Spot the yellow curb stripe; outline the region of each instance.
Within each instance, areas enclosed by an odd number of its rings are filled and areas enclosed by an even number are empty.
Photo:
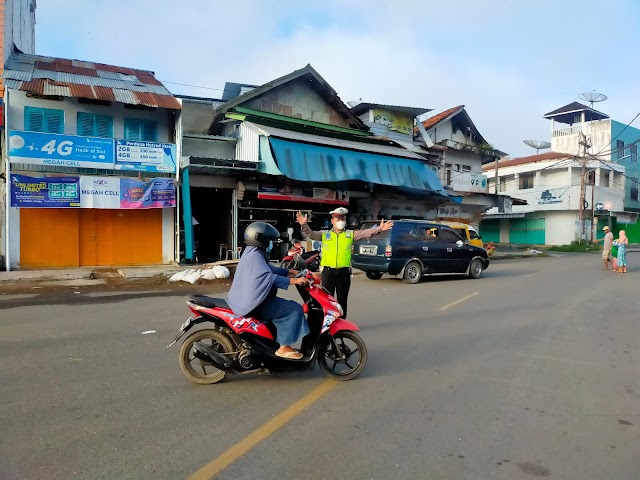
[[[463,302],[479,294],[478,292],[474,292],[469,295],[468,295],[450,303],[439,308],[440,312],[446,310]]]
[[[329,379],[322,383],[308,394],[288,407],[283,411],[223,453],[212,461],[190,476],[188,480],[209,480],[233,463],[239,458],[248,452],[254,447],[278,430],[304,410],[336,386],[339,382]]]

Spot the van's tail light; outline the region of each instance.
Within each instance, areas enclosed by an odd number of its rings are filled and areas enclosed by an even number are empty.
[[[385,249],[385,256],[387,257],[391,257],[392,255],[392,247],[389,245],[387,245]]]

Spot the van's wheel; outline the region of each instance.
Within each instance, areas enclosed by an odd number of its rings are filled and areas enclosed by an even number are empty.
[[[422,267],[420,263],[416,261],[413,261],[406,265],[404,273],[404,281],[410,284],[417,284],[421,280],[422,276]]]
[[[225,379],[226,373],[212,365],[195,357],[193,347],[196,342],[200,342],[222,354],[231,354],[237,350],[231,338],[226,334],[214,329],[204,329],[195,332],[187,337],[181,346],[179,353],[179,364],[182,371],[189,380],[198,384],[215,384]]]
[[[374,280],[378,280],[382,278],[383,274],[384,273],[379,272],[367,271],[366,273],[366,277],[369,279]]]
[[[483,271],[483,264],[481,260],[476,258],[471,263],[469,269],[469,277],[475,279],[479,278],[481,275]]]

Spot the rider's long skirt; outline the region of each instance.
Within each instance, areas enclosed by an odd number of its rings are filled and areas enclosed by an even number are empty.
[[[292,345],[309,333],[308,325],[301,306],[299,303],[277,297],[272,297],[265,300],[251,315],[262,321],[270,321],[274,323],[277,329],[276,341],[281,345]]]

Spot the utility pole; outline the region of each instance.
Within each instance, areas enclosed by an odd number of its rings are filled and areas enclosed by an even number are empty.
[[[588,152],[587,151],[591,146],[584,132],[580,132],[579,137],[580,138],[579,143],[581,152],[581,156],[579,160],[582,166],[581,173],[580,205],[579,206],[580,235],[580,243],[585,237],[584,210],[586,187],[585,183],[587,156]]]

